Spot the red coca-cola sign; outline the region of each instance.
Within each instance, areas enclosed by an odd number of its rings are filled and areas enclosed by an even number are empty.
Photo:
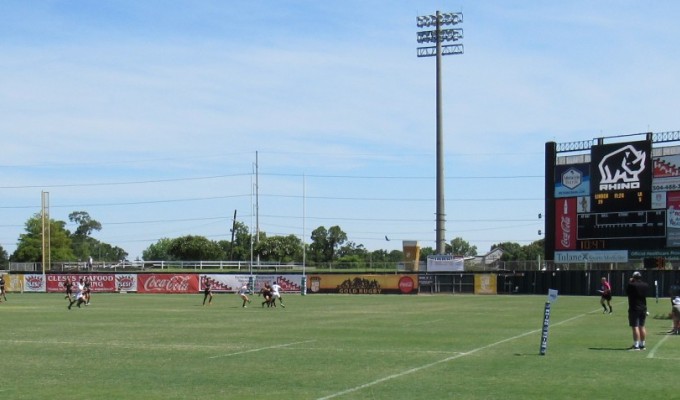
[[[577,237],[576,232],[576,220],[577,216],[576,207],[576,198],[563,198],[556,200],[556,226],[555,249],[558,250],[574,250],[576,247],[576,241]]]
[[[138,293],[195,293],[199,291],[199,282],[198,275],[178,274],[140,274],[138,277]]]
[[[404,276],[400,278],[398,283],[400,291],[405,294],[411,293],[414,289],[415,287],[415,283],[413,279],[409,276]]]

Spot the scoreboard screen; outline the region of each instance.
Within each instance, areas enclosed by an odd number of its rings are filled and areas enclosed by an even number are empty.
[[[607,213],[599,213],[579,214],[578,219],[577,238],[580,240],[599,239],[632,239],[655,238],[664,238],[666,235],[666,210],[648,210],[646,211]]]
[[[650,203],[649,192],[641,191],[631,191],[619,190],[621,191],[616,191],[596,193],[593,197],[593,209],[603,211],[639,211],[648,209]]]

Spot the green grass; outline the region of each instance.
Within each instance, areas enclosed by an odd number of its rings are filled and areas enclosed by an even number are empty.
[[[560,297],[553,306],[547,356],[538,356],[545,296],[396,296],[284,295],[287,308],[261,309],[256,296],[249,308],[242,309],[237,295],[216,295],[211,307],[201,307],[202,295],[94,294],[91,306],[67,311],[64,297],[57,294],[10,294],[8,302],[0,304],[0,399],[225,399],[230,398],[323,399],[544,399],[675,398],[678,390],[674,386],[680,354],[680,336],[666,336],[671,321],[652,317],[669,313],[669,300],[649,301],[651,317],[648,322],[648,349],[644,352],[624,351],[633,341],[627,324],[624,298],[614,298],[614,315],[601,315],[597,297]]]

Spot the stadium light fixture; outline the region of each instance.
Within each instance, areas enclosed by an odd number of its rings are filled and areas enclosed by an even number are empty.
[[[416,16],[417,28],[435,27],[435,30],[425,30],[417,32],[417,43],[426,44],[433,43],[434,46],[417,47],[417,57],[436,56],[436,181],[436,254],[445,254],[446,247],[445,230],[446,219],[444,198],[444,155],[442,110],[441,69],[441,59],[442,55],[462,54],[464,49],[461,43],[443,45],[442,42],[456,42],[463,38],[463,30],[458,28],[448,29],[442,29],[442,26],[462,24],[463,20],[463,13],[442,13],[438,11],[433,15]]]

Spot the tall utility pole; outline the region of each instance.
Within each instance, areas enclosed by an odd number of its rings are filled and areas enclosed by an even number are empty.
[[[42,272],[44,276],[47,269],[51,269],[51,239],[50,222],[49,207],[50,209],[49,200],[49,192],[42,191],[41,194],[41,214],[42,236]]]
[[[462,13],[441,13],[437,10],[435,15],[418,16],[416,19],[418,28],[432,27],[436,30],[417,31],[417,43],[434,43],[436,46],[417,47],[417,57],[427,57],[436,56],[436,250],[437,254],[444,254],[446,246],[445,231],[446,216],[445,212],[444,177],[444,158],[442,104],[441,56],[463,53],[463,44],[442,45],[442,42],[454,42],[463,38],[463,29],[442,29],[442,25],[455,25],[463,22]]]

